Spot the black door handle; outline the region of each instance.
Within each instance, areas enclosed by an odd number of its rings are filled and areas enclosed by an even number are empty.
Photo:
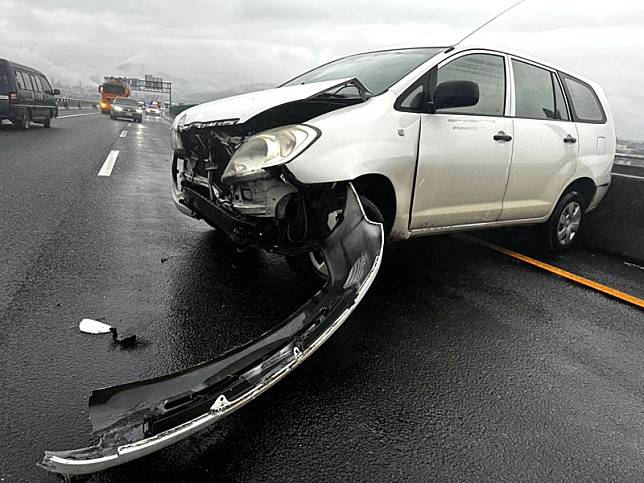
[[[492,137],[496,141],[508,141],[508,142],[512,140],[512,138],[509,134],[508,136],[504,131],[500,131]]]
[[[573,137],[569,134],[563,139],[564,143],[566,143],[573,144],[577,142],[577,139]]]

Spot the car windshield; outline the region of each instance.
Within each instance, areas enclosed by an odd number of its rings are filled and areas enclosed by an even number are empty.
[[[116,99],[113,104],[130,106],[136,107],[140,107],[137,101],[130,99]]]
[[[444,46],[437,48],[426,48],[408,49],[374,52],[355,55],[336,60],[312,70],[289,81],[280,87],[302,84],[339,79],[350,78],[357,78],[372,94],[377,95],[381,94],[413,70],[443,50]]]

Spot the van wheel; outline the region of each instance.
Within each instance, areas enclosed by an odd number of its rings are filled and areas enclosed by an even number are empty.
[[[30,113],[28,111],[23,114],[22,118],[18,121],[17,125],[19,129],[24,130],[25,130],[29,129],[30,125],[31,119]]]
[[[570,191],[561,198],[548,221],[543,227],[542,237],[547,250],[554,253],[561,253],[567,251],[573,246],[581,228],[584,215],[584,200],[578,192],[574,191]]]
[[[286,256],[286,261],[293,272],[302,280],[312,286],[319,287],[327,280],[328,273],[322,250],[293,256]],[[363,196],[359,196],[360,200],[368,220],[378,223],[384,224],[384,218],[378,207],[370,200]]]

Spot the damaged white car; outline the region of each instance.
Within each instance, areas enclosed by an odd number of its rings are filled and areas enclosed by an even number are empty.
[[[485,48],[460,46],[379,51],[346,57],[310,71],[277,88],[210,102],[190,109],[178,116],[172,126],[172,193],[175,204],[185,215],[204,220],[240,247],[255,246],[283,254],[300,277],[324,283],[322,289],[297,312],[263,336],[212,361],[167,376],[94,391],[90,399],[90,416],[98,444],[77,450],[47,452],[42,467],[63,474],[88,473],[136,459],[186,437],[225,416],[262,393],[312,353],[345,321],[374,281],[381,262],[385,236],[398,239],[478,228],[542,223],[544,243],[551,249],[562,252],[573,244],[586,212],[598,205],[608,189],[615,148],[614,126],[605,96],[598,86],[558,69],[520,55]]]
[[[197,106],[178,116],[171,129],[175,154],[173,196],[179,210],[219,228],[238,245],[254,245],[285,254],[292,268],[304,278],[324,278],[327,270],[318,248],[342,207],[343,185],[352,181],[371,220],[383,222],[387,236],[400,239],[469,229],[543,223],[543,240],[553,251],[562,251],[572,246],[586,211],[595,207],[608,190],[615,147],[614,125],[604,95],[599,86],[524,56],[491,49],[462,47],[422,48],[380,51],[350,56],[316,68],[275,89],[228,98]]]

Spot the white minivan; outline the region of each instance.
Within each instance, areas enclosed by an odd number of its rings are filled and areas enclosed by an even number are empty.
[[[616,143],[614,125],[605,95],[599,86],[563,69],[506,50],[473,46],[453,46],[376,51],[344,57],[307,72],[274,89],[236,96],[199,105],[177,116],[172,126],[174,202],[183,213],[206,221],[238,245],[260,247],[284,254],[293,268],[302,277],[324,278],[326,267],[318,247],[341,217],[348,183],[354,185],[368,219],[382,223],[388,238],[399,239],[482,228],[541,224],[544,242],[552,251],[564,251],[573,244],[586,212],[596,207],[609,188]]]

